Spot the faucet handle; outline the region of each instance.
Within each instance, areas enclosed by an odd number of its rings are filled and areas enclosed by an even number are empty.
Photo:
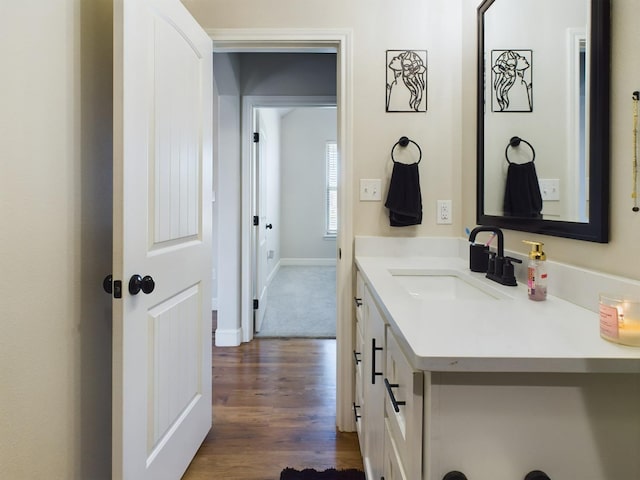
[[[514,266],[512,262],[518,263],[522,263],[522,260],[507,256],[504,259],[504,263],[502,271],[502,278],[501,283],[505,285],[512,286],[516,286],[517,283],[514,272]]]
[[[488,256],[487,276],[488,276],[495,274],[495,267],[496,261],[495,263],[496,256],[496,252],[490,251],[488,252],[489,258]]]

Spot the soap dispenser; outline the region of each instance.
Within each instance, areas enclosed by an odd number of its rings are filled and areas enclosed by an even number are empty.
[[[546,256],[542,249],[544,243],[524,240],[523,242],[530,245],[531,249],[529,253],[528,273],[527,277],[528,293],[529,299],[536,301],[542,301],[546,299],[547,291],[547,279]]]

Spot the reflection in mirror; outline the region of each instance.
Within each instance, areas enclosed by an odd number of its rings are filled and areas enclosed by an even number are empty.
[[[479,42],[478,61],[478,223],[495,225],[513,229],[601,242],[608,241],[609,69],[609,0],[485,0],[478,9]],[[512,143],[512,138],[519,138],[523,142]]]

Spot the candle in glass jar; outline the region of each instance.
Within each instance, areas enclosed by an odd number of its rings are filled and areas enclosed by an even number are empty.
[[[637,299],[630,296],[624,295],[600,294],[600,333],[603,338],[625,345],[636,346],[640,346],[640,298]]]

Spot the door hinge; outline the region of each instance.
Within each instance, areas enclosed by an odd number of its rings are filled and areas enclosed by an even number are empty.
[[[258,310],[259,308],[259,300],[257,299],[253,299],[253,308],[254,310]]]
[[[259,141],[259,136],[260,136],[258,132],[254,132],[256,133],[253,133],[253,141],[254,143],[258,143]]]
[[[259,216],[253,216],[253,224],[254,226],[258,226],[259,224]]]

